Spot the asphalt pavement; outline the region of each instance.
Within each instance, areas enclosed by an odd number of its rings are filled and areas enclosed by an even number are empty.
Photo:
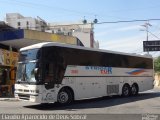
[[[25,117],[21,115],[32,115],[37,115],[37,118],[40,119],[44,117],[40,116],[41,115],[46,115],[46,119],[51,119],[55,120],[59,119],[71,120],[69,119],[80,120],[84,119],[89,120],[101,120],[105,119],[114,120],[126,120],[130,119],[135,120],[159,120],[160,118],[160,88],[158,87],[157,87],[152,90],[147,91],[139,94],[138,96],[130,97],[125,98],[120,96],[104,97],[95,99],[87,100],[76,101],[69,105],[61,105],[56,103],[52,104],[43,104],[33,103],[25,101],[19,101],[14,98],[0,98],[0,118],[4,120],[8,120],[4,115],[12,114],[15,115],[20,115],[21,119]],[[29,119],[29,117],[24,119],[25,120]]]

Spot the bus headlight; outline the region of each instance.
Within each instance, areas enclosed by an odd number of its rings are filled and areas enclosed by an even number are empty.
[[[31,93],[39,93],[39,90],[30,90]]]

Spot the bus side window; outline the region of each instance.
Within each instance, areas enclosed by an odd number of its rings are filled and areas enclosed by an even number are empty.
[[[45,82],[48,82],[46,83],[51,82],[53,81],[53,75],[54,77],[53,70],[53,64],[51,63],[47,63],[45,67]]]
[[[61,84],[61,83],[63,79],[67,64],[64,58],[64,56],[60,55],[57,56],[57,61],[55,61],[54,65],[53,69],[54,67],[54,72],[55,74],[54,79],[55,77],[55,81],[57,84]]]
[[[48,77],[49,65],[49,64],[45,64],[45,82],[48,82],[47,75]]]

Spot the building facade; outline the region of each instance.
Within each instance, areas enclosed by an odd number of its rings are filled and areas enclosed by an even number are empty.
[[[84,45],[85,47],[98,48],[99,48],[99,42],[95,40],[94,39],[94,25],[93,23],[87,24],[83,24],[82,22],[78,22],[76,23],[48,23],[49,32],[55,33],[58,34],[62,34],[66,35],[73,36],[77,37]]]
[[[25,17],[18,13],[7,13],[6,16],[6,23],[10,26],[14,28],[23,29],[28,29],[41,31],[45,31],[46,27],[47,27],[47,23],[39,17],[35,18],[29,17]]]
[[[15,73],[16,75],[16,69],[18,58],[18,51],[15,47],[14,49],[11,45],[5,45],[1,43],[1,39],[0,41],[0,97],[2,97],[13,96],[14,94],[14,86],[16,77]],[[6,34],[2,34],[5,32],[14,31],[15,29],[7,25],[6,25],[4,21],[0,21],[0,39],[6,36],[7,37],[12,37]]]
[[[95,40],[94,39],[94,25],[93,23],[87,24],[83,24],[82,20],[81,22],[72,23],[74,22],[66,23],[48,23],[44,21],[44,20],[39,17],[35,18],[29,17],[25,17],[18,13],[7,13],[6,16],[6,21],[9,26],[20,29],[28,29],[40,31],[44,31],[46,32],[58,34],[68,36],[72,36],[77,37],[79,41],[81,41],[84,46],[87,47],[95,48],[99,48],[99,42]]]

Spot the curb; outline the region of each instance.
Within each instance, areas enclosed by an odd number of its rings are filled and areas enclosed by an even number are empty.
[[[160,89],[160,86],[154,86],[153,90],[154,89],[157,89],[155,88]]]
[[[18,99],[14,98],[0,98],[0,101],[20,101]]]

